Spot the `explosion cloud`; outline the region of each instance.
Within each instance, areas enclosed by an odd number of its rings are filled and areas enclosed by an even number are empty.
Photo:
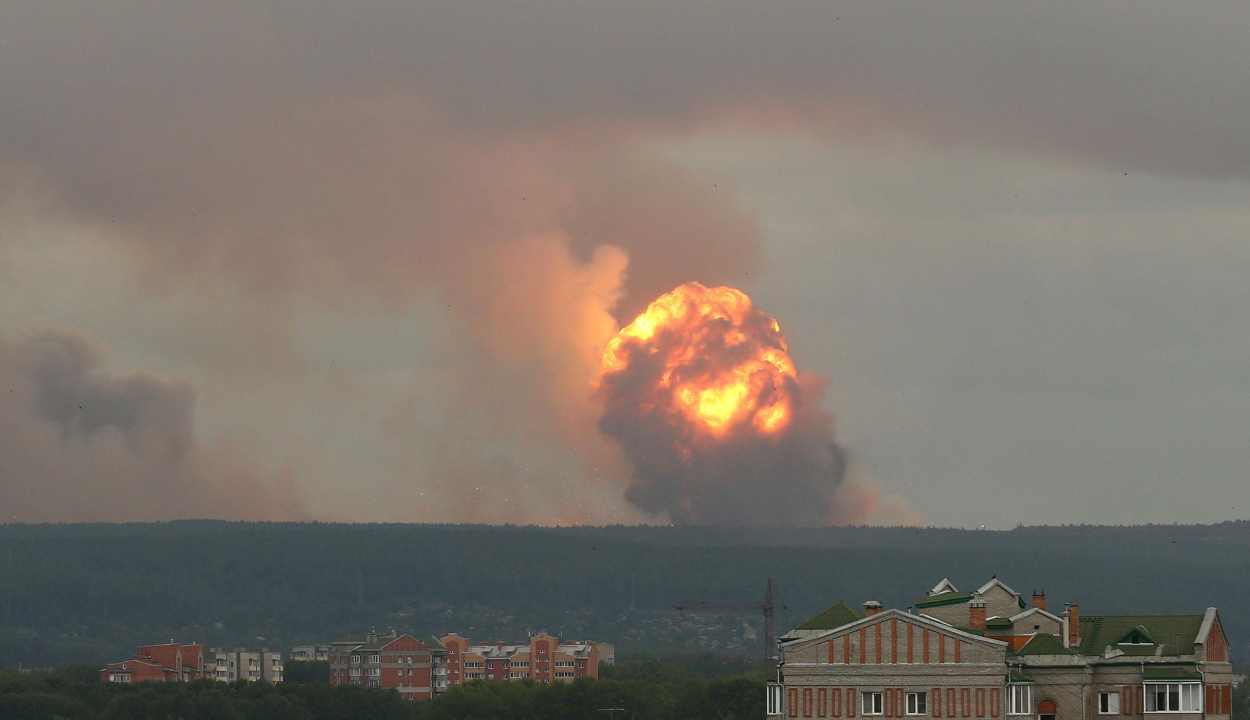
[[[745,292],[729,287],[707,287],[691,281],[660,297],[609,342],[604,353],[599,389],[604,406],[601,430],[618,440],[633,464],[634,477],[625,497],[652,515],[665,512],[675,524],[821,524],[833,518],[832,495],[843,479],[844,461],[833,439],[832,419],[819,408],[823,385],[798,374],[777,321],[753,306]]]

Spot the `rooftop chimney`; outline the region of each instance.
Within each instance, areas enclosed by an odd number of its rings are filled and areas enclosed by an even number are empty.
[[[1046,610],[1046,597],[1044,589],[1039,593],[1034,589],[1032,601],[1032,607],[1041,610]]]
[[[878,601],[874,600],[869,600],[862,604],[865,609],[865,616],[872,616],[882,612],[883,608],[882,604]]]
[[[986,620],[987,608],[986,603],[979,594],[974,594],[969,604],[969,628],[984,630],[986,627]]]
[[[1068,619],[1067,629],[1068,637],[1068,647],[1074,647],[1078,646],[1080,642],[1079,619],[1079,604],[1070,603],[1066,615]]]

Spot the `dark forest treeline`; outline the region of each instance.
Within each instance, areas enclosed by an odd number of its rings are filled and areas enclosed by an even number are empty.
[[[413,703],[401,700],[397,691],[325,684],[214,683],[122,685],[98,682],[93,666],[73,666],[46,672],[22,673],[0,669],[0,716],[6,720],[302,720],[576,720],[603,720],[605,708],[621,708],[617,716],[624,720],[763,720],[763,679],[742,676],[706,679],[688,675],[678,682],[655,682],[639,679],[580,680],[570,684],[496,683],[479,681],[453,690],[431,701]]]
[[[1218,605],[1237,654],[1250,643],[1250,522],[1206,526],[1058,527],[992,531],[898,528],[759,529],[646,527],[544,528],[441,525],[361,525],[188,521],[146,524],[0,525],[0,664],[44,666],[123,659],[136,645],[169,640],[276,647],[329,640],[370,627],[391,627],[425,635],[456,631],[481,639],[515,638],[535,629],[618,644],[618,652],[682,652],[691,640],[653,629],[658,617],[678,618],[670,604],[687,598],[755,599],[762,591],[759,582],[772,577],[787,611],[779,613],[779,625],[794,625],[840,598],[856,603],[872,598],[904,608],[945,575],[962,587],[978,585],[995,574],[1024,594],[1044,587],[1054,609],[1069,601],[1080,602],[1084,612],[1196,613]],[[758,624],[758,615],[743,611],[740,617]]]

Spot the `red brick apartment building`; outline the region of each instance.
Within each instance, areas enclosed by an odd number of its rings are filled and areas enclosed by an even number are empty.
[[[593,642],[564,642],[560,638],[543,633],[531,636],[528,643],[503,643],[474,645],[470,639],[452,633],[440,639],[447,652],[446,660],[449,687],[473,680],[492,680],[511,681],[530,680],[540,683],[569,682],[582,677],[598,678],[599,647]]]
[[[204,655],[203,646],[198,644],[185,645],[176,643],[140,647],[134,657],[126,661],[108,664],[100,672],[101,682],[135,683],[142,682],[189,682],[204,678]]]
[[[337,685],[358,685],[396,689],[404,699],[413,701],[427,699],[447,689],[447,668],[444,663],[445,647],[434,638],[419,640],[409,635],[400,635],[392,630],[385,633],[371,632],[363,636],[346,638],[330,644],[330,683]]]

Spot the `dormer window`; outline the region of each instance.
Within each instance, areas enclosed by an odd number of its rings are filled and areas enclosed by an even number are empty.
[[[1143,626],[1138,625],[1125,634],[1117,641],[1117,645],[1155,645],[1156,643]]]

